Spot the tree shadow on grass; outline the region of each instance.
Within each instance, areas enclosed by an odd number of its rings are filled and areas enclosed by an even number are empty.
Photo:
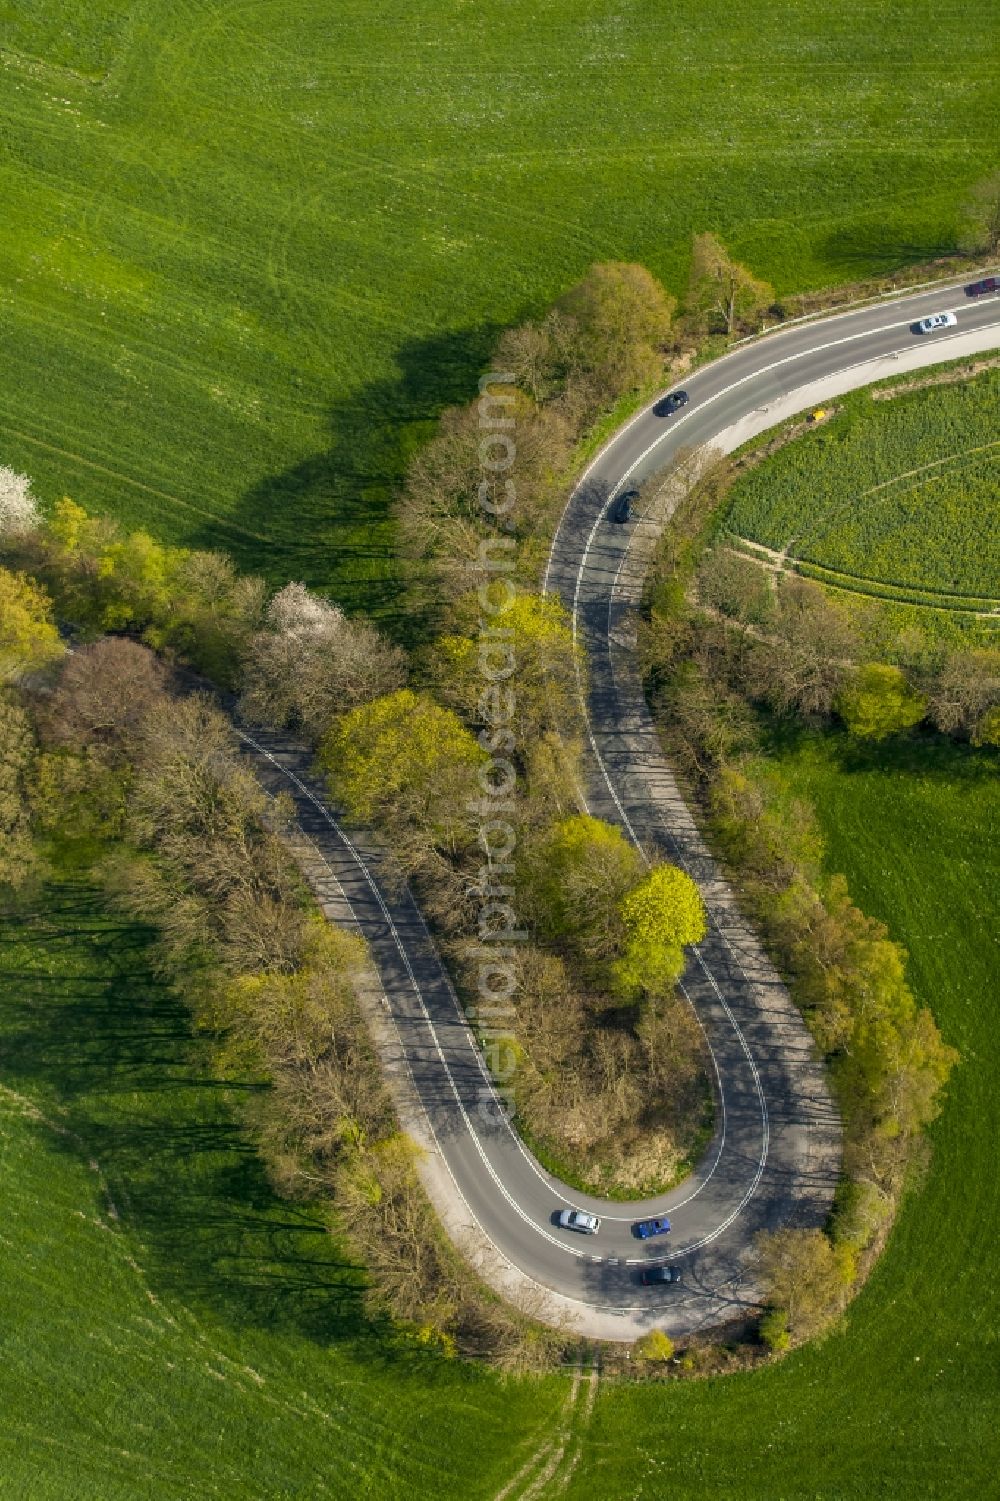
[[[917,265],[923,265],[941,257],[956,254],[957,248],[953,235],[905,239],[887,234],[885,224],[873,223],[867,224],[852,224],[833,231],[820,246],[819,255],[824,262],[853,271],[857,278],[891,275]]]
[[[318,1342],[364,1338],[380,1358],[402,1354],[368,1317],[362,1301],[365,1273],[338,1248],[318,1209],[277,1199],[238,1110],[257,1086],[213,1077],[208,1040],[193,1034],[187,1013],[170,989],[149,971],[148,934],[107,921],[98,893],[78,882],[50,888],[33,908],[19,911],[13,924],[0,914],[0,1022],[3,1081],[37,1102],[47,1123],[36,1126],[47,1148],[98,1164],[107,1187],[112,1221],[138,1243],[137,1258],[153,1291],[220,1318],[233,1327],[299,1334]]]
[[[835,758],[838,770],[848,775],[877,773],[901,775],[971,788],[996,782],[1000,762],[995,751],[980,749],[929,730],[920,730],[875,741],[853,736],[842,728],[818,729],[806,726],[795,720],[761,717],[762,741],[765,751],[778,756],[806,751],[811,747]]]
[[[391,508],[413,451],[430,436],[443,409],[470,400],[499,332],[499,325],[485,324],[405,342],[397,353],[398,378],[377,380],[331,406],[329,448],[266,480],[245,495],[234,517],[241,526],[270,538],[265,570],[273,580],[296,579],[326,591],[349,612],[366,612],[396,638],[407,643],[420,635],[420,625],[406,608],[402,570],[396,553]]]

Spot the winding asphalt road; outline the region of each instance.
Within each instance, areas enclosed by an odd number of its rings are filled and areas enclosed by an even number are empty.
[[[584,1337],[629,1339],[654,1324],[678,1335],[723,1322],[755,1302],[752,1237],[762,1228],[821,1225],[828,1211],[839,1171],[840,1128],[824,1074],[798,1012],[738,909],[700,837],[659,749],[633,666],[634,614],[648,557],[678,489],[668,482],[635,526],[614,526],[605,517],[610,497],[668,468],[682,450],[731,449],[797,411],[890,374],[1000,346],[1000,298],[967,299],[960,287],[938,287],[771,333],[744,345],[686,379],[690,405],[666,419],[647,407],[606,445],[571,495],[552,546],[544,586],[563,598],[589,659],[586,801],[592,813],[620,825],[640,846],[684,865],[699,883],[711,919],[707,938],[692,954],[682,984],[704,1030],[713,1060],[717,1099],[715,1135],[695,1173],[676,1192],[629,1206],[590,1199],[561,1185],[534,1161],[495,1102],[487,1071],[420,913],[408,892],[393,885],[385,860],[369,834],[345,831],[310,774],[308,754],[278,737],[247,730],[244,745],[266,785],[292,793],[304,842],[299,857],[329,916],[356,925],[368,940],[381,986],[370,1002],[370,1021],[406,1127],[428,1148],[424,1178],[445,1224],[489,1280],[509,1294],[544,1293],[543,1317],[570,1321]],[[554,1215],[567,1205],[590,1209],[603,1219],[599,1236],[586,1238],[557,1228]],[[684,1268],[678,1287],[644,1289],[637,1278],[642,1264],[666,1261]],[[668,1238],[642,1243],[631,1232],[637,1217],[668,1212],[674,1229]],[[957,326],[926,337],[911,332],[915,320],[944,308],[957,312]]]

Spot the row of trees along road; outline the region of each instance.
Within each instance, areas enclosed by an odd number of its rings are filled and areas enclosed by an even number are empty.
[[[45,581],[0,565],[0,882],[19,901],[68,859],[103,885],[109,901],[156,931],[155,963],[188,1005],[199,1030],[212,1038],[216,1066],[223,1076],[269,1086],[247,1093],[246,1118],[273,1184],[283,1195],[329,1203],[336,1231],[347,1234],[370,1274],[372,1310],[392,1313],[423,1346],[480,1356],[507,1370],[533,1367],[558,1357],[563,1337],[537,1323],[538,1307],[502,1305],[479,1285],[442,1234],[416,1176],[416,1148],[398,1129],[359,1009],[357,992],[368,960],[361,941],[329,925],[314,908],[283,843],[289,808],[266,797],[241,755],[231,723],[205,694],[179,693],[163,660],[137,639],[101,634],[113,622],[180,649],[201,621],[209,646],[197,639],[192,656],[204,668],[208,656],[226,684],[239,684],[254,712],[314,736],[331,725],[331,715],[402,693],[403,655],[369,628],[293,584],[269,602],[260,581],[240,579],[219,556],[164,548],[143,534],[125,535],[64,502],[46,524],[32,505],[21,503],[0,539],[6,561],[34,562]],[[81,623],[72,653],[54,624],[71,614]],[[0,486],[31,501],[24,482],[0,471]]]
[[[824,872],[822,839],[812,808],[789,795],[765,754],[768,718],[822,726],[839,717],[853,736],[874,740],[905,732],[931,713],[951,732],[984,741],[984,705],[1000,697],[1000,666],[988,652],[973,657],[923,646],[921,688],[896,664],[855,662],[865,638],[858,625],[818,584],[788,574],[774,587],[759,567],[713,540],[733,470],[722,462],[710,467],[682,501],[664,534],[647,586],[640,645],[651,702],[670,753],[699,801],[710,834],[737,876],[739,888],[833,1072],[845,1123],[845,1175],[829,1235],[790,1229],[761,1237],[759,1252],[771,1299],[761,1333],[774,1350],[808,1336],[839,1312],[891,1219],[921,1132],[935,1116],[957,1055],[942,1039],[929,1009],[919,1005],[906,980],[906,952],[853,902],[843,877]]]

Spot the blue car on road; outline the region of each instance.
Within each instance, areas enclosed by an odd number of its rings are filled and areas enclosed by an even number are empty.
[[[664,1234],[669,1233],[671,1228],[669,1219],[665,1217],[657,1217],[638,1222],[634,1227],[634,1232],[641,1240]]]

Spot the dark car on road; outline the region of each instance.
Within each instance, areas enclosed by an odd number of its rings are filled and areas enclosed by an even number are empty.
[[[669,394],[654,405],[654,414],[658,416],[669,416],[687,404],[689,399],[688,394],[683,389]]]
[[[610,508],[610,516],[612,521],[618,523],[626,523],[632,519],[634,511],[639,499],[639,492],[635,490],[629,490],[621,494],[614,499]]]
[[[976,296],[1000,291],[1000,277],[991,277],[982,279],[965,287],[966,296]]]
[[[655,1266],[642,1269],[640,1277],[641,1283],[646,1286],[655,1285],[680,1283],[682,1279],[682,1272],[680,1268],[671,1266]]]
[[[636,1223],[634,1227],[634,1234],[642,1239],[646,1239],[664,1234],[669,1233],[671,1228],[669,1219],[665,1216],[651,1218]]]

